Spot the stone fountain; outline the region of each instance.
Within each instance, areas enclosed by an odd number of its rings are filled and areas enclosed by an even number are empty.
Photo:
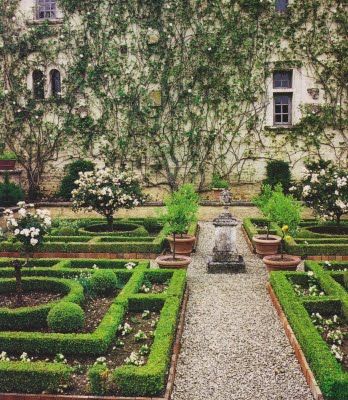
[[[215,227],[215,245],[213,249],[213,255],[208,264],[208,273],[236,273],[245,272],[245,263],[242,256],[238,254],[236,243],[236,228],[238,224],[237,220],[229,211],[229,206],[231,202],[231,194],[229,190],[225,190],[221,193],[220,200],[224,205],[224,210],[218,217],[213,220],[213,224]]]

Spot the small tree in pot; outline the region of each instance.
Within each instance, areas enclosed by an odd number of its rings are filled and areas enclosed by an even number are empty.
[[[276,235],[270,235],[270,226],[272,218],[269,214],[269,210],[268,206],[274,192],[282,193],[282,187],[280,184],[276,185],[275,190],[272,189],[271,185],[267,184],[262,186],[261,192],[258,196],[253,199],[254,204],[259,208],[261,212],[266,218],[266,227],[267,229],[266,234],[262,234],[253,236],[253,240],[256,249],[256,253],[262,256],[276,254],[278,250],[279,245],[281,241],[281,237]]]
[[[141,204],[144,198],[137,180],[132,177],[125,172],[117,173],[108,168],[79,173],[79,178],[76,182],[77,188],[72,191],[73,207],[74,212],[83,209],[90,211],[94,211],[104,216],[107,222],[107,230],[112,232],[114,228],[114,215],[118,209],[122,208],[131,209]]]
[[[18,306],[23,306],[22,293],[22,268],[28,265],[29,258],[33,256],[33,254],[43,242],[45,235],[50,231],[51,225],[51,220],[49,210],[42,210],[38,209],[33,212],[29,210],[35,206],[29,205],[24,202],[19,202],[18,205],[21,208],[17,211],[19,216],[15,217],[12,210],[6,210],[4,212],[8,230],[14,235],[15,240],[20,242],[22,246],[21,252],[25,258],[24,264],[21,260],[14,260],[12,264],[15,270],[17,301]]]
[[[159,256],[156,261],[160,266],[171,267],[185,267],[191,262],[191,258],[185,255],[191,253],[195,238],[187,235],[187,231],[192,223],[197,220],[198,204],[199,197],[195,192],[192,185],[183,185],[180,189],[165,200],[166,213],[163,217],[164,223],[164,228],[163,233],[166,235],[173,235],[168,238],[171,241],[172,255]],[[184,252],[179,249],[179,252],[177,251],[178,241],[182,243],[186,241],[190,245],[189,250],[184,246]]]
[[[266,266],[269,271],[276,270],[296,270],[297,267],[301,260],[300,257],[284,254],[285,242],[286,237],[289,233],[292,237],[296,235],[301,218],[302,207],[301,203],[294,199],[292,195],[285,195],[283,192],[273,192],[267,206],[269,218],[280,226],[282,230],[281,247],[281,253],[276,255],[269,255],[264,257],[263,260]]]

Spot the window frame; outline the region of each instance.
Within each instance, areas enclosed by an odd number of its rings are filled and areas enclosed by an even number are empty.
[[[59,69],[55,68],[52,68],[49,72],[49,86],[50,96],[53,97],[61,97],[62,95],[62,75]],[[55,79],[54,74],[58,74],[59,84],[58,83],[59,89],[57,92],[55,85],[57,81]]]
[[[58,19],[58,15],[57,0],[36,0],[35,13],[35,18],[37,21],[52,20],[56,20]],[[44,13],[43,17],[39,14]],[[44,2],[41,5],[40,2]]]
[[[32,86],[33,98],[38,101],[46,100],[45,99],[45,88],[46,80],[45,73],[40,69],[34,69],[32,72]],[[40,77],[35,75],[37,75],[40,74]]]
[[[293,87],[293,71],[291,70],[276,70],[274,71],[273,72],[273,89],[279,90],[280,89],[292,89]],[[276,77],[275,79],[276,74],[288,74],[289,76],[288,83],[289,81],[289,86],[282,86],[282,84],[279,86],[276,85]],[[283,79],[277,80],[281,82],[285,82],[287,81]]]
[[[283,14],[287,13],[289,5],[289,0],[275,0],[275,11],[278,13]],[[285,3],[284,5],[280,2],[284,1]]]
[[[292,124],[292,115],[293,97],[293,93],[291,92],[277,92],[273,93],[273,125],[276,126],[291,126]],[[276,103],[278,97],[287,97],[289,100],[287,104],[288,108],[288,112],[284,114],[282,109],[280,113],[276,113],[276,105],[280,105]],[[284,115],[288,115],[288,121],[286,122],[283,121],[283,117]],[[282,116],[281,117],[281,121],[279,122],[276,121],[276,116],[278,115]],[[281,108],[282,106],[287,105],[280,103]]]

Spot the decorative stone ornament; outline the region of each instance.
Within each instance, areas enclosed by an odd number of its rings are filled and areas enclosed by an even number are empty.
[[[242,256],[238,254],[236,243],[236,229],[238,222],[236,218],[230,213],[228,209],[231,202],[231,195],[229,190],[224,190],[221,194],[220,200],[224,205],[224,210],[218,217],[213,220],[213,224],[215,227],[215,245],[213,249],[213,255],[208,264],[208,273],[232,273],[245,272],[245,263]]]
[[[319,98],[319,88],[308,88],[307,90],[308,94],[313,98],[311,99],[318,100]]]

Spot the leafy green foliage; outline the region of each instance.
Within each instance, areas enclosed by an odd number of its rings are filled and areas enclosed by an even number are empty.
[[[16,160],[17,158],[15,153],[11,151],[5,151],[2,153],[0,153],[0,160]]]
[[[13,206],[24,199],[24,192],[21,187],[9,181],[9,175],[5,173],[4,178],[4,182],[0,184],[0,205],[4,207]]]
[[[90,161],[84,160],[77,160],[70,164],[66,168],[66,174],[62,180],[60,188],[58,195],[66,200],[70,200],[72,196],[71,192],[78,187],[74,182],[79,179],[79,172],[83,172],[90,171],[94,170],[94,163]]]
[[[289,231],[291,235],[296,235],[299,224],[301,220],[301,215],[302,207],[301,203],[296,200],[290,195],[286,195],[280,191],[274,191],[266,206],[266,212],[268,217],[270,221],[277,223],[280,227],[287,226]]]
[[[278,160],[272,160],[267,163],[266,170],[266,178],[263,182],[264,185],[270,185],[274,189],[280,183],[285,193],[288,193],[289,189],[291,185],[291,175],[289,163],[284,161]]]
[[[91,288],[96,294],[101,295],[109,295],[114,294],[118,286],[118,281],[115,273],[109,270],[99,270],[94,273],[90,279]]]
[[[179,190],[171,194],[165,201],[166,214],[164,214],[163,219],[165,224],[164,231],[167,234],[182,234],[187,233],[190,225],[197,220],[197,216],[199,205],[199,198],[192,185],[187,184],[181,186]]]
[[[334,220],[339,224],[342,216],[348,213],[348,174],[347,170],[339,168],[330,161],[321,160],[317,162],[310,162],[306,164],[306,174],[300,185],[300,190],[301,196],[307,206],[313,208],[316,214],[322,218]]]
[[[215,173],[212,177],[211,188],[216,189],[227,189],[229,188],[229,184],[227,180],[223,179],[220,175]]]
[[[49,311],[47,318],[47,323],[50,329],[51,329],[55,332],[60,332],[65,333],[76,332],[84,327],[84,313],[82,309],[79,305],[73,303],[67,302],[60,302]]]

